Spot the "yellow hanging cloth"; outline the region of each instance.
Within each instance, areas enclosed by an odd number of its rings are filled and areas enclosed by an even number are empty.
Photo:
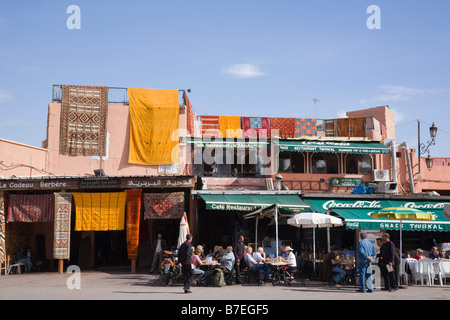
[[[97,231],[120,230],[124,230],[125,218],[125,209],[127,193],[125,192],[99,193],[78,193],[73,193],[76,208],[75,231]]]
[[[222,136],[222,138],[242,138],[241,119],[239,116],[219,116],[219,123],[220,129]]]
[[[179,107],[178,90],[165,90],[128,88],[130,123],[130,132],[129,163],[148,165],[156,165],[175,164],[179,163]]]

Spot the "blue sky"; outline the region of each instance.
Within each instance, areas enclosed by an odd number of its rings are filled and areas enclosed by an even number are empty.
[[[417,119],[421,120],[423,143],[429,138],[428,128],[434,120],[439,129],[435,147],[430,148],[432,156],[450,156],[450,110],[450,0],[434,0],[430,6],[426,1],[342,0],[293,0],[277,1],[255,0],[225,1],[203,0],[115,1],[93,0],[30,0],[8,1],[0,1],[0,109],[2,113],[0,124],[0,137],[37,146],[46,138],[47,108],[51,100],[52,84],[70,84],[173,89],[192,89],[190,99],[198,114],[252,116],[308,117],[329,118],[342,117],[345,111],[387,105],[396,113],[397,142],[407,141],[412,148],[417,148]],[[369,5],[378,5],[381,11],[381,30],[369,30],[365,23],[371,15],[366,12]],[[65,12],[70,5],[77,5],[81,10],[81,30],[67,29],[66,22],[71,15]],[[314,109],[314,96],[320,100]]]

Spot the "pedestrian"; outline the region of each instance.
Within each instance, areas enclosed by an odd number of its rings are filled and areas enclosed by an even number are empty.
[[[152,247],[153,255],[154,253],[152,265],[149,273],[154,273],[156,268],[157,273],[159,269],[162,261],[163,256],[162,258],[163,251],[168,249],[168,246],[166,240],[162,238],[162,234],[158,233],[157,237],[158,238],[153,241]]]
[[[244,241],[244,237],[241,233],[238,238],[234,245],[233,250],[235,257],[235,263],[234,267],[236,275],[236,284],[240,284],[242,283],[241,276],[242,263],[240,263],[244,261],[245,248]]]
[[[186,237],[186,241],[180,246],[179,251],[178,260],[181,265],[184,284],[184,293],[192,293],[190,289],[194,276],[191,265],[192,249],[192,235],[187,233]]]
[[[395,245],[390,239],[390,235],[387,233],[383,233],[383,244],[381,250],[381,267],[383,271],[385,284],[385,288],[390,292],[394,292],[398,289],[398,285],[395,280],[395,271],[394,266],[396,258]]]
[[[372,263],[376,257],[376,253],[375,248],[371,242],[367,238],[367,233],[361,231],[360,236],[360,241],[358,245],[357,250],[359,261],[358,265],[359,279],[359,290],[356,291],[365,293],[365,285],[367,279],[368,281],[367,286],[368,288],[367,293],[373,293],[372,268]]]

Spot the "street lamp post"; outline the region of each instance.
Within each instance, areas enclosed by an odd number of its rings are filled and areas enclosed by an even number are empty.
[[[426,154],[424,153],[428,152],[428,156],[425,161],[428,169],[431,169],[433,164],[433,159],[431,158],[429,150],[430,146],[436,145],[435,144],[435,140],[437,133],[437,126],[436,128],[434,121],[429,129],[430,133],[431,141],[427,141],[427,145],[421,143],[420,138],[420,120],[416,120],[418,121],[418,162],[419,174],[421,171],[421,154]]]

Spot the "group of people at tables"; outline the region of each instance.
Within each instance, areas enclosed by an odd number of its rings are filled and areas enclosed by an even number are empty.
[[[213,251],[209,254],[205,256],[203,246],[199,244],[193,251],[191,262],[194,268],[193,272],[197,281],[197,285],[203,285],[206,273],[203,267],[215,267],[222,266],[225,272],[227,285],[232,285],[232,280],[233,268],[237,265],[235,270],[239,273],[243,268],[241,264],[246,264],[255,274],[258,285],[262,285],[262,281],[269,282],[271,277],[272,271],[271,263],[276,260],[276,262],[286,264],[289,272],[295,272],[297,266],[296,262],[296,258],[291,247],[282,245],[279,248],[278,259],[273,259],[267,256],[263,247],[258,247],[256,252],[253,253],[253,248],[250,246],[245,246],[244,251],[242,256],[233,251],[233,247],[229,246],[225,249],[221,246],[215,246]],[[236,275],[237,283],[241,283],[240,279],[240,275]],[[263,279],[260,278],[263,274]]]
[[[447,261],[445,260],[450,260],[450,258],[445,249],[445,248],[442,247],[438,249],[438,247],[434,246],[433,246],[429,254],[429,259],[438,260],[442,260]],[[425,252],[421,249],[419,247],[416,251],[416,255],[411,258],[413,258],[417,260],[419,260],[427,258],[423,253]],[[411,253],[407,252],[407,257],[411,257]]]

